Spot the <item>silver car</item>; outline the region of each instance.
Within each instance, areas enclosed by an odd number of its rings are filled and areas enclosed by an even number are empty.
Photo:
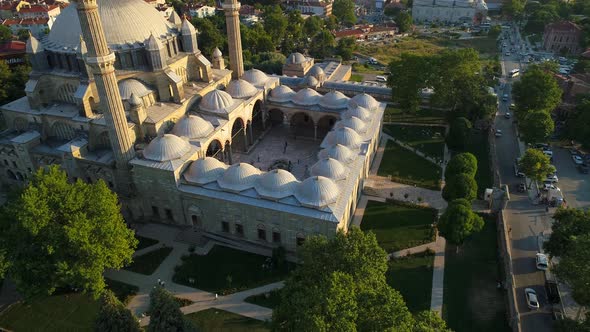
[[[528,308],[532,310],[538,310],[540,306],[539,303],[536,292],[534,289],[530,288],[525,288],[525,295]]]

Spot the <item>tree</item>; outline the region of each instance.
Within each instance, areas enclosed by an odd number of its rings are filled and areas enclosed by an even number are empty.
[[[10,264],[7,271],[15,283],[19,292],[28,298],[38,295],[50,295],[58,288],[79,288],[96,296],[100,295],[105,285],[103,273],[106,269],[119,269],[131,262],[132,256],[137,243],[132,230],[128,229],[121,215],[116,194],[110,191],[103,181],[99,181],[95,184],[88,184],[79,180],[73,184],[68,182],[67,175],[56,166],[51,166],[37,171],[30,183],[15,199],[10,200],[0,213],[0,251],[5,250],[7,260]]]
[[[272,40],[278,43],[281,41],[285,34],[288,24],[288,20],[284,13],[279,5],[274,5],[265,7],[262,15],[263,23],[265,31],[269,34]]]
[[[457,199],[452,201],[451,201],[445,212],[440,219],[437,226],[440,234],[449,242],[456,245],[460,245],[472,234],[481,230],[484,225],[483,219],[478,215],[472,211],[470,200],[462,199]]]
[[[392,88],[392,94],[393,100],[398,102],[403,110],[409,112],[417,112],[421,102],[421,89],[429,87],[430,78],[434,70],[432,59],[426,56],[421,56],[409,53],[402,53],[400,59],[392,61],[389,65],[390,74],[387,81],[388,86]]]
[[[330,15],[324,19],[324,26],[327,30],[332,31],[337,29],[338,27],[338,20],[334,15]]]
[[[445,177],[449,178],[459,174],[466,174],[474,178],[477,172],[477,158],[472,154],[467,152],[454,155],[449,162],[445,170]]]
[[[19,29],[17,33],[17,36],[20,41],[26,41],[30,38],[31,34],[30,34],[29,30],[23,29]]]
[[[560,260],[555,269],[557,275],[571,286],[573,298],[581,305],[586,305],[590,304],[590,280],[590,266],[587,262],[587,258],[590,254],[590,234],[585,234],[573,238],[565,253],[560,256]]]
[[[413,328],[412,332],[452,332],[452,330],[448,328],[445,321],[436,313],[432,311],[421,311],[415,316],[416,322]]]
[[[198,43],[199,47],[205,54],[210,55],[217,46],[220,50],[227,49],[225,46],[227,42],[226,34],[222,34],[218,28],[215,25],[211,19],[207,18],[195,18],[192,22],[199,32],[198,37]]]
[[[463,117],[458,117],[453,120],[450,127],[448,135],[446,139],[446,143],[449,148],[453,150],[464,150],[466,145],[469,140],[471,133],[472,124],[467,118]]]
[[[553,76],[537,67],[531,66],[522,76],[520,80],[514,83],[512,90],[516,107],[519,111],[532,110],[551,112],[561,101],[561,96],[562,92]]]
[[[303,28],[303,32],[307,38],[312,38],[321,31],[322,31],[324,25],[324,21],[318,16],[312,16],[308,18],[304,21]]]
[[[137,320],[133,315],[116,297],[112,291],[107,290],[102,293],[100,308],[95,323],[94,329],[98,332],[117,332],[121,331],[138,332],[142,331]]]
[[[524,140],[529,143],[541,142],[545,142],[550,136],[554,130],[554,122],[550,115],[546,112],[542,111],[533,111],[535,112],[530,112],[524,117],[524,121],[519,122],[519,127],[521,132],[524,136]]]
[[[524,12],[525,7],[526,3],[526,0],[508,0],[504,5],[503,11],[507,12],[506,13],[514,18],[519,19],[522,15]]]
[[[586,99],[579,103],[576,107],[576,113],[567,121],[568,131],[569,137],[573,138],[581,142],[586,148],[590,148],[590,126],[586,125],[590,122],[590,100]]]
[[[379,331],[394,330],[410,330],[414,322],[400,294],[386,283],[385,274],[387,270],[387,253],[378,245],[374,233],[365,233],[354,227],[346,234],[340,232],[333,238],[329,240],[322,236],[310,237],[299,251],[301,265],[288,277],[282,290],[280,303],[273,312],[272,325],[275,330],[288,331],[309,331],[354,330]],[[337,314],[333,314],[332,308],[336,308]]]
[[[412,28],[413,22],[412,17],[410,13],[406,11],[402,11],[397,14],[395,21],[397,24],[400,32],[402,33],[410,31]]]
[[[355,13],[355,4],[353,0],[333,0],[332,11],[333,15],[337,18],[340,23],[349,26],[355,24],[357,20]]]
[[[465,199],[471,201],[477,197],[477,192],[478,188],[477,183],[473,177],[469,174],[461,173],[446,179],[446,183],[443,189],[442,193],[442,197],[447,201],[452,201],[456,199]]]
[[[4,43],[12,40],[12,33],[10,29],[6,26],[2,25],[1,27],[0,25],[0,43]]]
[[[552,232],[548,241],[544,243],[544,250],[552,256],[561,256],[567,253],[573,240],[580,236],[590,234],[590,211],[586,211],[579,209],[567,209],[559,208],[553,216],[554,221],[552,225]]]
[[[172,294],[162,287],[156,286],[150,293],[150,322],[146,332],[173,331],[182,332],[195,330],[189,321],[185,320],[184,316],[180,309],[179,305]]]
[[[568,318],[561,319],[556,321],[554,327],[556,332],[570,332],[574,331],[579,332],[590,332],[590,314],[587,314],[584,320],[580,321],[575,320]]]
[[[323,30],[312,39],[312,43],[309,50],[310,54],[316,58],[324,58],[328,57],[332,55],[335,44],[334,36],[327,30]]]
[[[357,48],[357,44],[354,38],[348,37],[344,38],[342,38],[338,41],[336,49],[336,54],[341,56],[344,61],[352,59],[353,53]]]
[[[533,180],[540,182],[546,178],[547,174],[551,174],[555,172],[555,167],[551,165],[549,157],[545,155],[542,151],[530,148],[526,150],[524,155],[519,162],[519,170],[523,172],[527,177]],[[530,189],[530,183],[529,186]]]

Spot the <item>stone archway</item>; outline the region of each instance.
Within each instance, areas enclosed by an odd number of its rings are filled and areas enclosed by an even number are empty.
[[[215,140],[211,141],[207,147],[206,156],[215,158],[221,161],[225,161],[223,157],[223,148],[222,144],[219,140],[215,139]]]
[[[333,129],[334,125],[338,120],[335,115],[325,115],[318,120],[316,129],[315,138],[321,140],[326,136],[329,131]]]
[[[265,128],[264,115],[263,117],[262,102],[259,100],[257,100],[253,107],[251,124],[250,125],[252,133],[252,144],[254,139],[256,139],[261,136]]]
[[[249,146],[247,137],[246,136],[246,129],[244,121],[240,118],[237,118],[234,122],[232,126],[231,137],[232,138],[231,145],[232,149],[236,151],[247,151]]]
[[[290,124],[290,133],[295,137],[305,137],[314,138],[314,129],[315,123],[313,118],[308,114],[304,112],[299,112],[292,115],[289,122]]]
[[[271,125],[273,126],[278,125],[282,125],[284,122],[284,114],[282,110],[278,109],[272,109],[268,111],[268,113],[267,122]]]

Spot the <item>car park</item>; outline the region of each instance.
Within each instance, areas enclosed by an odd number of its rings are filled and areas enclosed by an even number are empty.
[[[534,310],[538,310],[540,306],[539,303],[536,292],[534,289],[530,288],[525,288],[525,296],[528,308]]]
[[[573,155],[572,158],[573,162],[577,165],[581,165],[584,164],[584,160],[578,155]]]
[[[541,253],[537,253],[536,256],[535,260],[536,264],[536,268],[539,270],[543,270],[544,271],[548,269],[549,265],[548,257],[545,254]]]

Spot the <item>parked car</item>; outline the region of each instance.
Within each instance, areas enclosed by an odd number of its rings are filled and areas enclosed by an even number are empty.
[[[590,168],[589,166],[585,164],[580,164],[582,165],[577,165],[577,168],[580,173],[584,174],[588,174],[589,172],[589,168]]]
[[[580,154],[578,150],[576,149],[575,149],[571,148],[573,149],[569,149],[570,155],[575,156],[573,155],[578,155]]]
[[[543,189],[544,191],[548,191],[550,189],[554,189],[556,188],[553,183],[554,182],[548,181],[547,180],[543,182]]]
[[[540,306],[539,303],[536,292],[534,289],[530,288],[525,288],[525,295],[528,308],[534,310],[538,310]]]
[[[572,158],[573,162],[577,165],[581,165],[584,164],[584,160],[578,155],[573,155]]]
[[[552,183],[556,183],[558,182],[558,178],[556,174],[548,174],[546,178],[547,181],[551,181]]]
[[[509,107],[510,110],[514,110],[516,107],[514,103],[511,103]]]
[[[498,137],[502,137],[502,131],[499,129],[498,128],[495,132],[495,136]]]
[[[537,253],[536,256],[536,265],[537,269],[542,270],[544,271],[548,269],[549,262],[547,257],[545,254],[541,253]]]
[[[508,94],[503,94],[502,99],[505,103],[508,99]]]
[[[514,168],[515,176],[517,177],[521,177],[519,178],[525,177],[525,174],[524,173],[519,171],[518,166],[518,164],[516,163],[514,164]]]
[[[510,119],[511,117],[511,113],[510,112],[506,112],[504,115],[504,116],[506,119]]]

